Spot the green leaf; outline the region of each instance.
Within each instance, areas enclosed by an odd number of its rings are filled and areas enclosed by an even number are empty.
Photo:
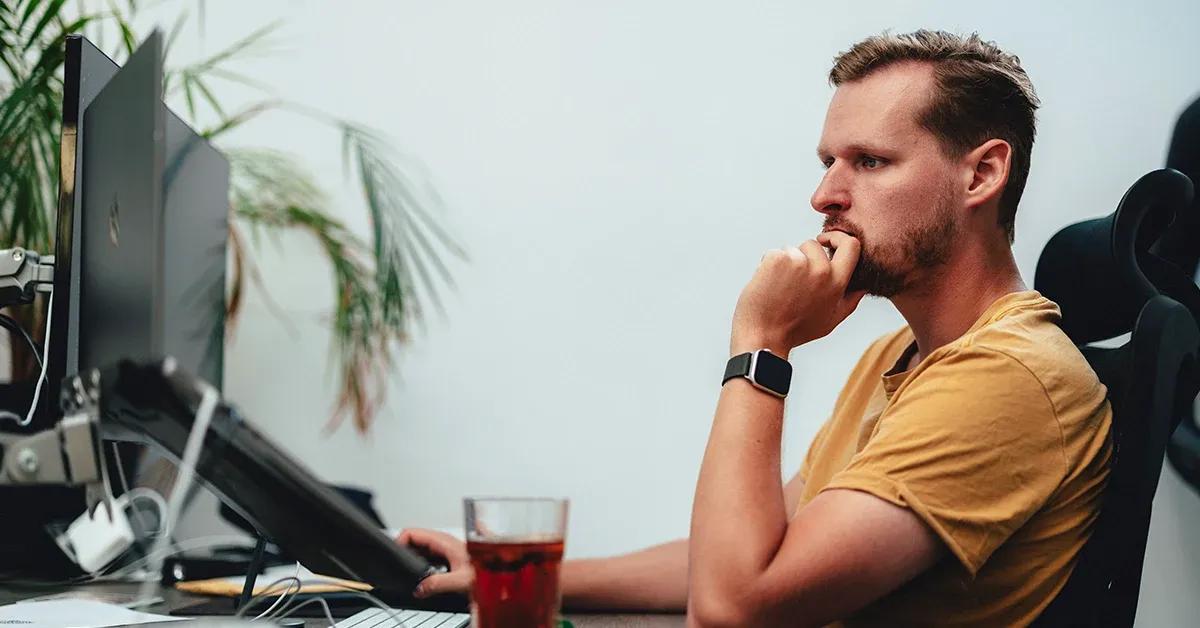
[[[29,43],[25,49],[28,50],[29,45],[37,41],[45,28],[54,18],[58,17],[65,0],[51,0],[49,5],[46,9],[41,18],[34,28],[28,39]]]
[[[194,82],[197,89],[206,101],[221,118],[227,118],[224,110],[219,102],[201,78],[196,77]]]
[[[207,139],[211,140],[222,134],[239,126],[265,112],[275,107],[277,103],[274,101],[265,101],[248,107],[233,116],[225,117],[217,126],[205,130],[200,134]]]
[[[182,81],[188,114],[190,120],[196,120],[196,108],[193,93],[193,80],[190,74],[186,73],[182,75]]]
[[[26,8],[20,19],[17,27],[19,31],[24,28],[28,22],[37,11],[41,4],[41,0],[27,0]]]

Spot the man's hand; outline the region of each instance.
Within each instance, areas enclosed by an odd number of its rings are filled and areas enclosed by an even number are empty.
[[[795,247],[767,251],[752,279],[742,291],[735,310],[731,340],[731,353],[736,354],[765,348],[785,358],[792,348],[827,335],[855,309],[865,294],[861,291],[847,294],[846,289],[859,258],[861,244],[854,237],[839,231],[828,231]],[[827,254],[824,247],[833,249],[832,258]]]
[[[468,593],[473,581],[474,574],[465,543],[446,533],[423,529],[407,529],[402,531],[396,540],[399,544],[412,546],[420,553],[443,558],[449,565],[450,569],[449,573],[432,575],[423,580],[414,592],[414,597],[421,598],[444,593]]]

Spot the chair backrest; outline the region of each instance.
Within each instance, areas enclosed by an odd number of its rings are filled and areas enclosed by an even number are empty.
[[[1065,227],[1050,240],[1039,259],[1034,287],[1061,306],[1064,330],[1079,347],[1108,389],[1113,411],[1114,454],[1100,514],[1067,584],[1034,625],[1049,626],[1131,626],[1135,616],[1152,504],[1169,438],[1183,416],[1190,416],[1190,406],[1198,391],[1197,358],[1200,347],[1200,290],[1188,275],[1153,252],[1153,246],[1192,202],[1192,181],[1177,171],[1166,169],[1146,174],[1133,185],[1111,215]],[[1129,341],[1118,347],[1101,348],[1090,344],[1130,333]]]
[[[1155,245],[1151,251],[1184,271],[1186,277],[1195,278],[1200,264],[1200,197],[1194,197],[1191,206]],[[1180,115],[1175,125],[1167,155],[1167,167],[1178,170],[1196,182],[1200,182],[1200,98],[1196,98]],[[1189,410],[1172,436],[1167,452],[1168,459],[1180,476],[1196,490],[1200,492],[1200,427],[1197,423],[1193,411]]]

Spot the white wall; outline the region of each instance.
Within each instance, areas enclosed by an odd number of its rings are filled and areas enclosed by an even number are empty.
[[[446,310],[405,348],[383,413],[370,436],[321,432],[336,392],[327,325],[330,279],[315,246],[302,236],[263,245],[257,259],[296,331],[290,334],[253,293],[227,358],[226,391],[252,419],[329,480],[369,486],[391,525],[455,526],[462,496],[481,493],[566,495],[574,501],[568,550],[576,556],[624,551],[685,534],[695,479],[725,359],[731,306],[764,249],[811,237],[820,225],[807,200],[821,173],[813,152],[831,91],[824,78],[832,57],[858,39],[886,28],[976,30],[1020,55],[1044,102],[1029,185],[1018,218],[1017,259],[1030,283],[1037,254],[1053,232],[1070,222],[1109,212],[1135,177],[1162,164],[1170,127],[1181,106],[1200,91],[1200,5],[1193,0],[1152,2],[857,3],[632,1],[242,2],[209,0],[204,42],[189,28],[174,60],[213,50],[277,17],[287,20],[278,38],[288,51],[239,65],[289,99],[374,125],[425,164],[450,208],[447,220],[471,253],[470,263],[455,265],[457,285]],[[1142,626],[1191,625],[1200,611],[1200,498],[1167,472],[1160,492],[1143,586]],[[796,375],[788,414],[786,467],[794,470],[858,354],[872,338],[902,323],[886,301],[869,301],[832,336],[793,353]],[[357,227],[366,227],[357,193],[343,178],[335,133],[282,113],[260,120],[230,138],[232,144],[276,147],[303,156]]]

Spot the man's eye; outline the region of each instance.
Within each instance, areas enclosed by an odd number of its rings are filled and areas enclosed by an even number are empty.
[[[882,165],[881,160],[869,156],[865,156],[860,159],[860,164],[864,167],[868,169],[873,169],[877,168]]]

